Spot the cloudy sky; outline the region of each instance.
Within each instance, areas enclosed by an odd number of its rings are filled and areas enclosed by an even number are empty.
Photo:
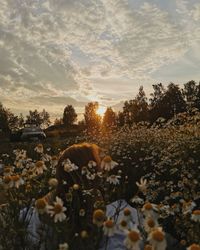
[[[72,104],[80,114],[84,110],[84,105],[90,101],[99,101],[101,104],[118,107],[122,100],[134,98],[138,91],[139,86],[143,85],[147,95],[152,91],[152,84],[160,82],[166,84],[171,81],[177,83],[184,83],[192,79],[200,81],[200,0],[64,0],[0,0],[0,101],[7,107],[16,113],[22,112],[27,113],[29,109],[46,109],[53,115],[60,115],[65,105]]]

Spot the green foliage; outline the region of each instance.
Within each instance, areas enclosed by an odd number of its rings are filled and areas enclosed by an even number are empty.
[[[70,126],[74,124],[74,121],[75,123],[77,119],[77,115],[73,106],[71,105],[67,105],[64,110],[63,117],[63,122],[66,126]]]

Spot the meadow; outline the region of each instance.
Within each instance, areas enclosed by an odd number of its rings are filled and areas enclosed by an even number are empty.
[[[116,227],[120,228],[124,225],[115,225],[114,221],[105,217],[105,206],[114,200],[115,194],[121,192],[125,184],[128,171],[133,171],[138,181],[137,185],[140,191],[129,201],[144,217],[144,223],[138,231],[124,226],[123,230],[127,238],[125,245],[127,249],[139,249],[139,240],[145,243],[144,249],[153,249],[158,250],[167,249],[166,235],[170,234],[178,243],[174,249],[186,249],[193,250],[200,249],[200,134],[200,113],[196,112],[191,116],[183,112],[167,122],[159,120],[152,126],[144,122],[129,126],[125,126],[119,129],[114,128],[106,131],[95,131],[80,136],[62,139],[52,138],[40,144],[33,142],[14,143],[6,142],[0,144],[0,154],[2,171],[0,176],[1,194],[0,237],[0,249],[64,249],[91,250],[98,249],[98,245],[103,235],[108,238],[112,236]],[[55,170],[57,161],[62,151],[71,144],[85,142],[95,143],[104,149],[105,154],[104,163],[110,166],[100,175],[92,170],[88,164],[85,169],[86,178],[91,183],[97,180],[103,195],[103,200],[99,201],[97,196],[84,189],[84,185],[78,185],[74,184],[66,195],[67,208],[69,212],[76,208],[80,221],[78,227],[74,225],[73,213],[63,217],[56,213],[55,206],[53,211],[49,212],[47,205],[42,199],[48,192],[52,192],[56,189]],[[24,216],[20,217],[21,211],[29,211],[27,208],[37,212],[42,218],[44,229],[46,225],[52,229],[55,240],[50,243],[52,248],[48,248],[49,235],[41,233],[41,238],[36,245],[30,245],[28,235],[28,226],[27,219],[29,212]],[[92,223],[87,216],[87,211],[81,207],[80,197],[86,197],[85,200],[93,203]],[[60,204],[61,208],[60,215],[64,212],[64,204],[57,199],[53,205]],[[125,210],[124,215],[127,223],[127,215]]]

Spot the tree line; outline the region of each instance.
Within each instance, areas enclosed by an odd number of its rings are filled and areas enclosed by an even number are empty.
[[[194,108],[200,110],[200,84],[192,80],[183,85],[181,89],[178,84],[171,83],[165,88],[162,83],[160,83],[153,85],[153,91],[150,96],[149,100],[146,96],[143,86],[140,87],[137,95],[133,99],[125,101],[123,106],[123,110],[117,113],[110,107],[107,108],[104,114],[103,119],[97,112],[99,106],[98,102],[90,102],[85,106],[84,119],[77,124],[87,129],[100,128],[109,128],[114,126],[118,127],[144,121],[148,122],[152,124],[159,118],[161,117],[167,120],[171,119],[175,115],[182,112],[189,111]],[[15,115],[8,109],[6,109],[0,102],[0,130],[7,133],[12,130],[22,128],[26,122],[26,124],[35,124],[44,128],[48,127],[51,123],[49,113],[45,110],[38,112],[37,110],[31,111],[31,109],[25,119],[21,113],[19,116]],[[54,125],[64,125],[68,127],[72,126],[77,120],[78,115],[72,105],[67,105],[64,109],[62,118],[54,120]]]

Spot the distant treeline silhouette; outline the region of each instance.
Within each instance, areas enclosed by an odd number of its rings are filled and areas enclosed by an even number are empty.
[[[113,126],[118,127],[124,126],[125,124],[129,125],[143,121],[153,124],[157,119],[161,117],[168,121],[170,119],[175,115],[182,112],[189,111],[194,108],[200,110],[200,84],[192,80],[183,85],[181,89],[178,84],[171,83],[165,88],[162,83],[160,83],[153,85],[153,91],[150,95],[149,100],[146,96],[143,86],[140,87],[137,95],[132,99],[124,102],[123,110],[115,113],[112,108],[108,107],[103,117],[97,114],[97,111],[99,106],[98,102],[90,102],[85,106],[84,119],[78,122],[78,126],[88,129],[99,128],[112,128]],[[38,112],[35,108],[34,112],[30,110],[26,118],[21,114],[18,116],[14,114],[0,103],[0,131],[7,133],[15,129],[20,129],[26,124],[35,124],[44,128],[46,128],[51,124],[49,113],[45,110]],[[77,120],[77,113],[72,105],[68,105],[64,108],[63,117],[54,121],[54,125],[64,125],[68,127],[72,126]]]

